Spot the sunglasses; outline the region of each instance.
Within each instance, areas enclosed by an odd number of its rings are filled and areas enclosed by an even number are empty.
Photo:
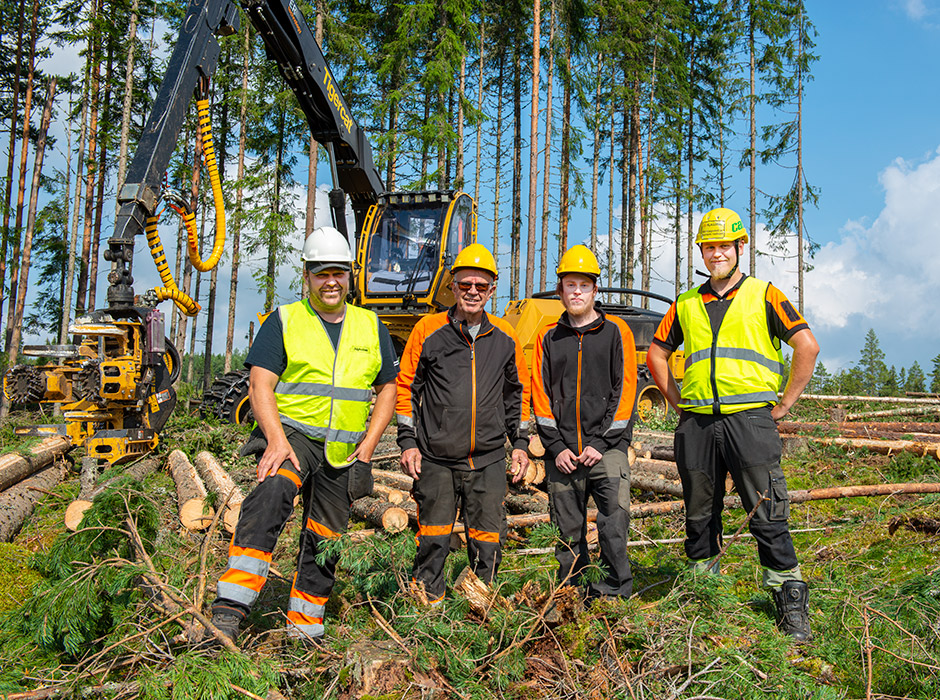
[[[486,293],[491,287],[491,283],[475,283],[460,281],[455,283],[458,288],[462,292],[468,292],[473,288],[479,293]]]

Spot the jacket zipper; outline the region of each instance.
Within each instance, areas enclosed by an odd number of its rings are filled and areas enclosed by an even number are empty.
[[[578,454],[583,454],[582,439],[580,411],[581,396],[580,398],[581,390],[582,358],[582,349],[583,333],[578,333],[579,340],[578,351],[577,379],[576,386],[576,410],[578,446]]]

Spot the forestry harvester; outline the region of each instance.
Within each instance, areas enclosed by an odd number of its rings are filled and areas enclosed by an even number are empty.
[[[200,305],[177,288],[166,261],[156,228],[161,211],[167,206],[182,216],[187,229],[190,260],[202,272],[218,264],[224,248],[225,214],[209,124],[208,84],[218,62],[218,37],[238,32],[239,10],[231,0],[192,0],[182,24],[179,37],[118,198],[120,212],[103,258],[111,263],[106,308],[80,316],[68,328],[77,343],[63,346],[26,346],[23,353],[53,360],[47,365],[16,365],[4,376],[4,392],[12,403],[42,402],[61,405],[65,423],[30,427],[25,434],[65,434],[75,446],[85,446],[87,457],[117,465],[151,451],[177,400],[174,385],[180,370],[180,354],[165,336],[164,315],[156,305],[170,299],[185,315],[196,315]],[[350,301],[377,312],[388,327],[399,352],[418,319],[454,304],[448,271],[459,250],[477,239],[477,207],[471,196],[459,191],[387,192],[375,166],[369,141],[353,118],[319,46],[294,0],[240,0],[243,10],[264,41],[267,52],[294,93],[315,140],[328,150],[334,189],[328,195],[334,226],[347,235],[345,207],[348,196],[356,221],[355,242],[357,261]],[[215,243],[208,260],[201,260],[194,214],[182,197],[164,187],[165,174],[191,101],[196,96],[205,162],[212,185],[216,219]],[[202,401],[202,413],[235,422],[250,420],[247,370],[228,373],[215,382]],[[558,299],[537,298],[512,301],[505,311],[530,353],[538,328],[561,312]],[[132,270],[136,238],[144,233],[164,286],[136,295]],[[661,315],[631,306],[604,306],[625,319],[633,327],[641,363]],[[666,403],[642,367],[637,404],[642,409],[665,411]]]

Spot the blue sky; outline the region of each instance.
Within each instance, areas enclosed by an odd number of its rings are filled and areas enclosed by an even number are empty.
[[[807,10],[818,31],[815,65],[804,103],[804,168],[809,181],[821,190],[819,208],[805,210],[807,231],[821,247],[805,283],[806,315],[822,345],[821,359],[831,371],[856,362],[867,330],[874,327],[890,364],[909,367],[916,359],[927,372],[940,349],[940,253],[940,92],[936,75],[940,68],[940,0],[862,1],[809,0]],[[795,298],[796,273],[782,262],[761,258],[756,272]],[[258,299],[254,283],[242,275],[236,346],[244,346],[248,323]],[[135,270],[139,291],[157,284],[157,275],[142,238],[136,247]],[[758,172],[759,183],[771,183],[769,189],[784,189],[793,172],[770,166]],[[669,281],[673,266],[664,237],[653,275]],[[730,205],[746,218],[747,179],[741,173]],[[59,49],[47,69],[69,71],[77,59],[72,51]],[[278,286],[282,302],[296,298],[295,276],[286,269]],[[224,343],[224,312],[216,314],[216,349]],[[586,232],[587,211],[572,212],[572,226]],[[228,270],[222,270],[220,282],[220,304],[227,302]],[[672,282],[655,283],[653,290],[672,297]],[[493,224],[481,220],[481,234],[488,240]],[[467,158],[472,158],[473,132],[466,135]],[[104,289],[107,266],[101,266],[99,288]],[[606,235],[606,213],[601,211],[599,229]],[[328,167],[320,167],[321,188],[328,178]],[[500,278],[500,293],[508,293],[508,279]],[[508,190],[503,193],[503,209],[508,213]],[[590,163],[581,163],[589,182]],[[523,154],[524,167],[528,168],[528,153]]]

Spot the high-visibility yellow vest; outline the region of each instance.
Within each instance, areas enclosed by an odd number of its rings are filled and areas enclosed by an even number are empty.
[[[685,375],[682,382],[680,407],[694,412],[726,414],[775,403],[783,379],[784,367],[779,339],[772,337],[767,324],[765,300],[768,283],[747,276],[733,299],[715,336],[701,295],[696,288],[679,296],[676,305],[677,317],[683,331],[685,352]]]
[[[325,458],[334,467],[347,466],[347,460],[364,436],[372,397],[372,384],[382,365],[377,315],[373,312],[347,304],[336,352],[320,318],[306,300],[279,307],[288,364],[275,389],[275,397],[282,424],[291,426],[314,439],[325,441]]]

